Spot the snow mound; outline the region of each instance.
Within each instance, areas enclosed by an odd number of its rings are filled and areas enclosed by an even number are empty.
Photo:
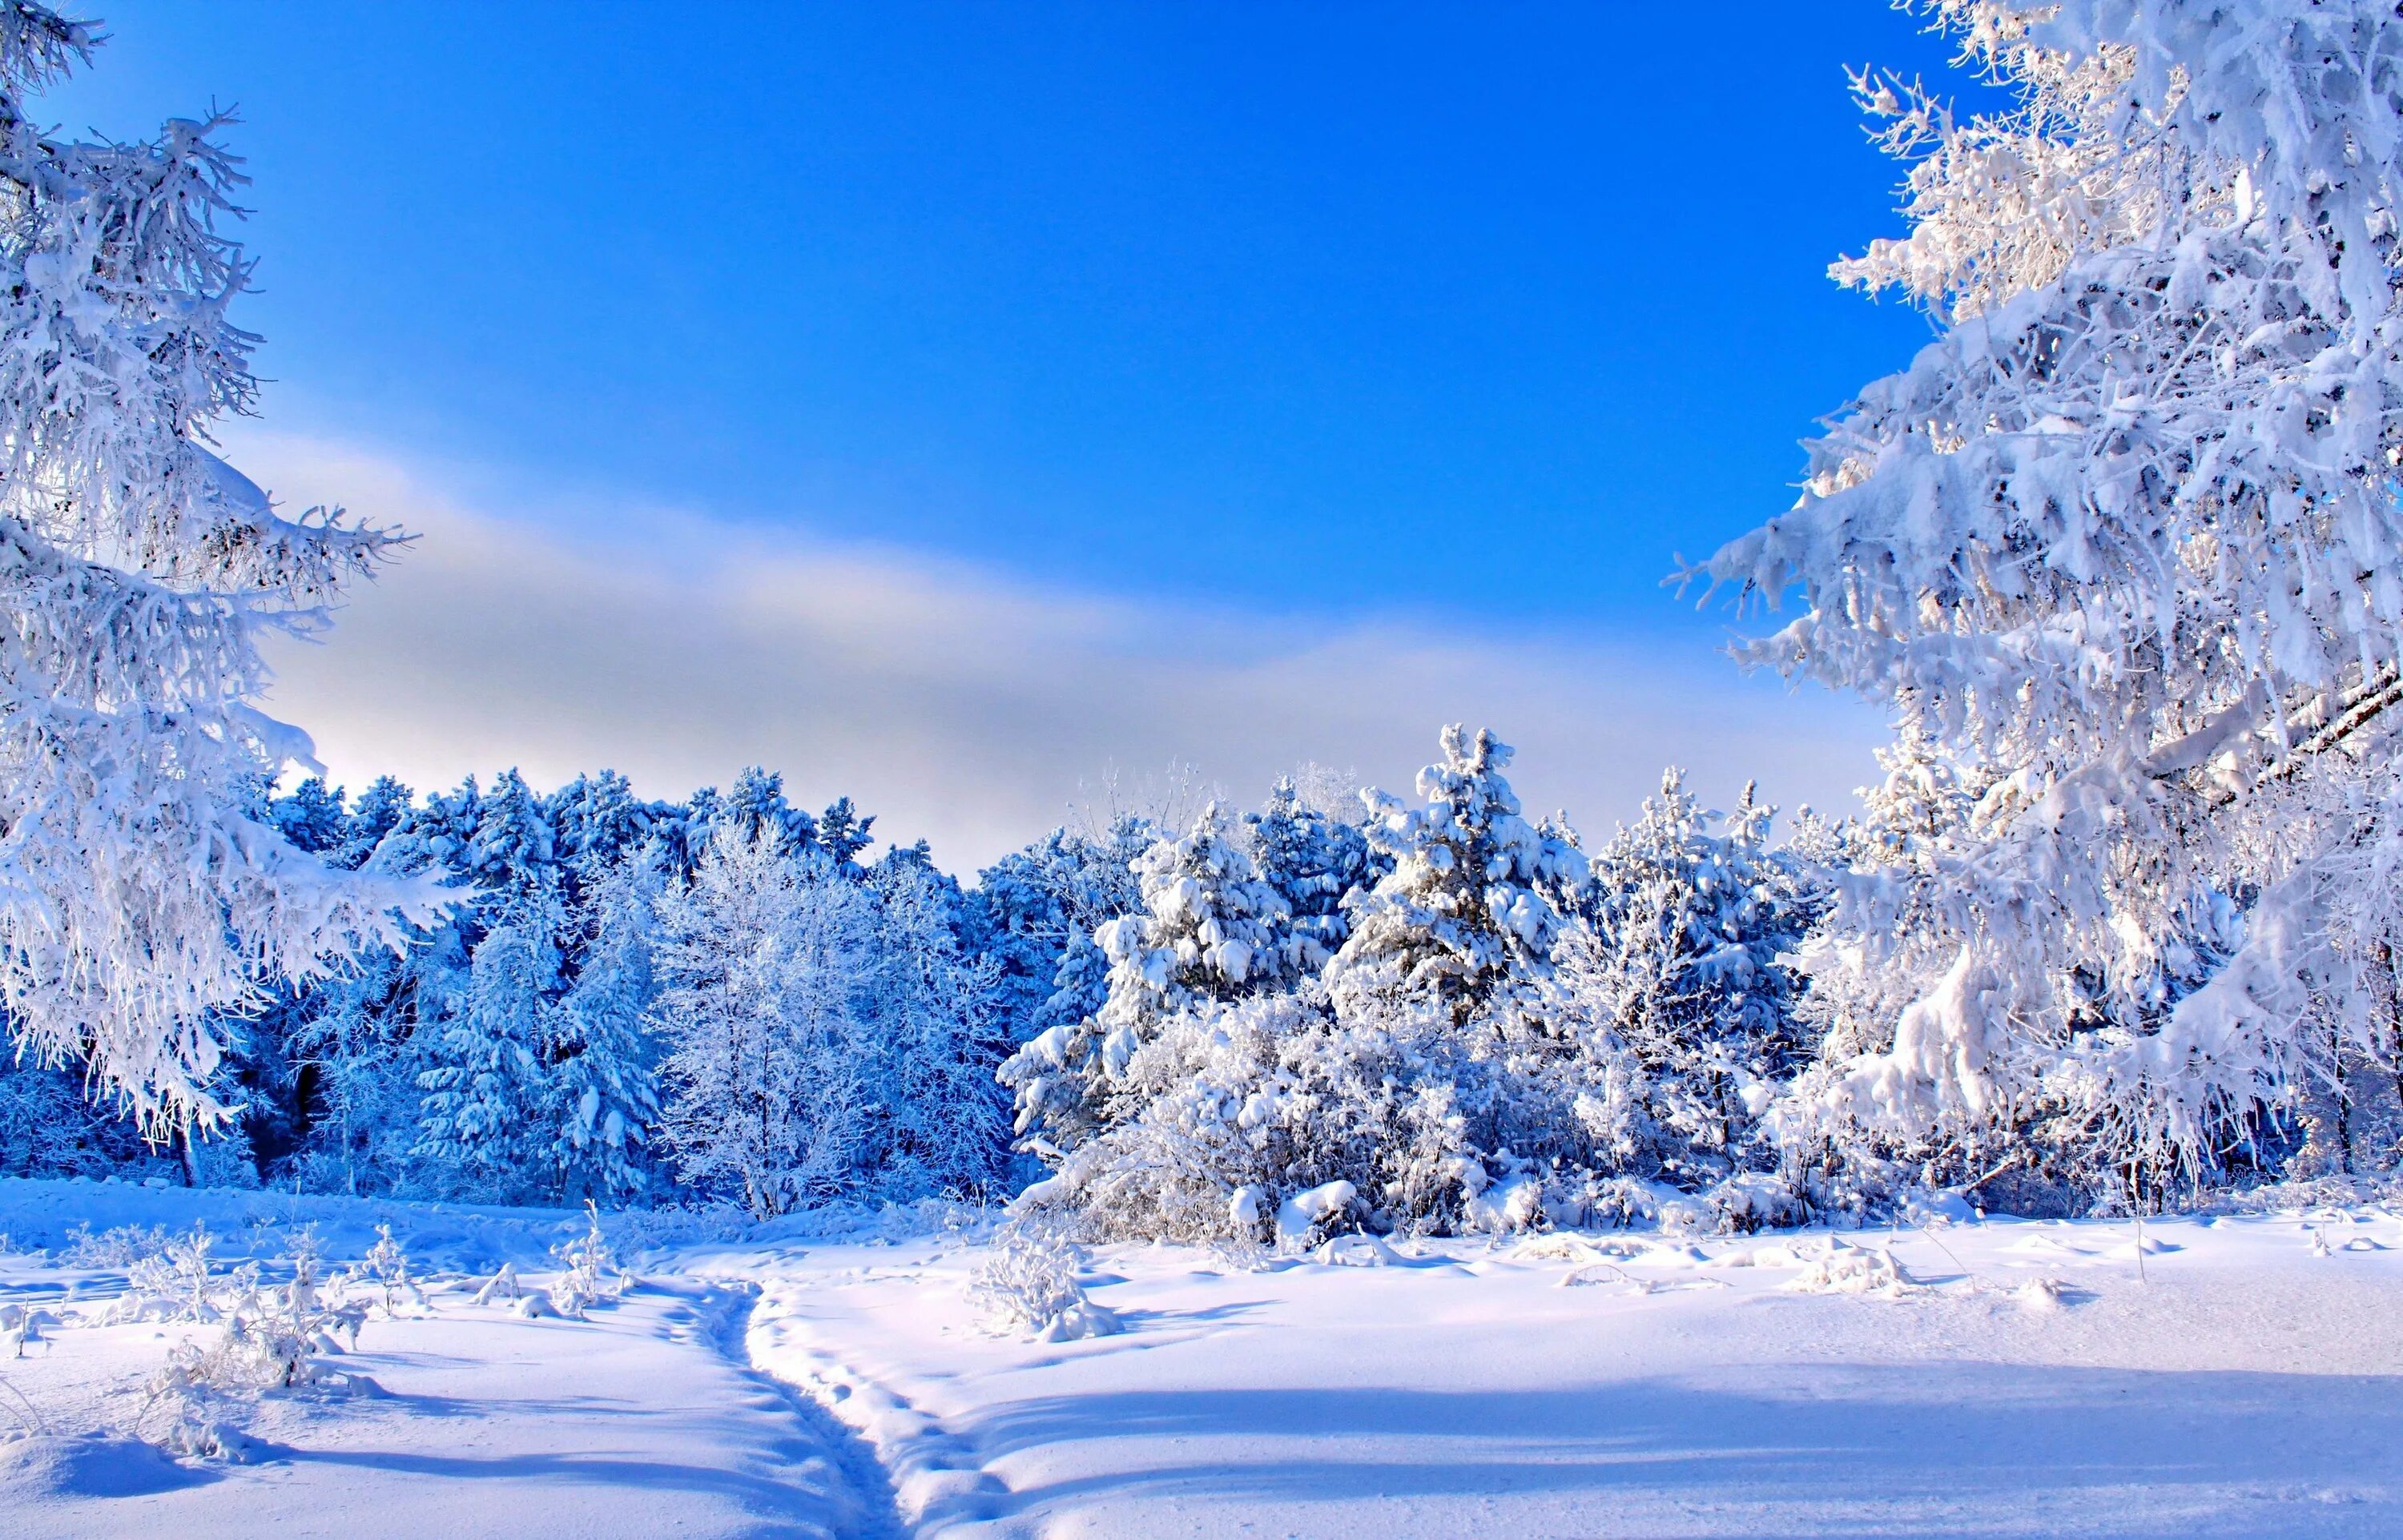
[[[1646,1249],[1642,1243],[1617,1240],[1596,1242],[1573,1234],[1556,1233],[1524,1241],[1509,1254],[1515,1261],[1565,1261],[1582,1265],[1637,1255]]]
[[[1325,1224],[1341,1215],[1356,1197],[1357,1189],[1352,1182],[1337,1180],[1289,1196],[1280,1207],[1275,1222],[1279,1247],[1291,1251],[1302,1249]]]
[[[1801,1272],[1785,1286],[1792,1291],[1807,1293],[1868,1295],[1896,1297],[1921,1288],[1886,1252],[1843,1247],[1839,1242],[1825,1255],[1806,1263]]]
[[[2012,1296],[2023,1309],[2035,1313],[2056,1313],[2063,1308],[2065,1285],[2056,1279],[2039,1278],[2027,1281],[2011,1291]]]
[[[1354,1232],[1329,1239],[1312,1252],[1313,1259],[1324,1265],[1352,1267],[1382,1267],[1398,1265],[1402,1257],[1378,1237],[1361,1232]]]
[[[1118,1335],[1125,1328],[1114,1311],[1089,1299],[1080,1299],[1050,1316],[1033,1333],[1034,1340],[1053,1343]]]
[[[2103,1255],[2112,1260],[2133,1261],[2141,1256],[2158,1256],[2176,1253],[2184,1248],[2147,1235],[2139,1242],[2132,1240],[2123,1241],[2107,1248]]]
[[[132,1437],[104,1432],[70,1436],[43,1434],[0,1438],[0,1508],[49,1497],[145,1497],[204,1483],[215,1476],[181,1465],[152,1445]]]

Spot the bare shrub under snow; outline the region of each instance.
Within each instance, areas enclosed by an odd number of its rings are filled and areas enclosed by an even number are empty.
[[[1014,1221],[996,1228],[988,1255],[972,1280],[969,1295],[982,1312],[988,1328],[999,1335],[1021,1335],[1045,1341],[1062,1341],[1116,1334],[1123,1328],[1114,1312],[1090,1299],[1078,1280],[1082,1254],[1056,1227],[1037,1221]]]
[[[602,1230],[596,1206],[587,1201],[588,1232],[552,1249],[554,1257],[565,1265],[563,1273],[551,1293],[551,1303],[561,1315],[580,1320],[593,1304],[614,1302],[623,1292],[628,1283]]]
[[[135,1271],[159,1289],[147,1294],[128,1293],[135,1313],[118,1318],[175,1320],[216,1325],[215,1339],[201,1343],[186,1339],[170,1349],[167,1362],[149,1382],[141,1420],[145,1432],[168,1451],[188,1457],[242,1460],[250,1447],[237,1426],[243,1405],[262,1394],[310,1389],[339,1394],[376,1394],[379,1388],[364,1376],[335,1369],[324,1360],[345,1351],[335,1339],[346,1338],[354,1350],[369,1304],[344,1298],[343,1283],[322,1280],[314,1249],[305,1236],[288,1259],[293,1277],[282,1286],[261,1289],[259,1265],[251,1261],[221,1274],[210,1271],[206,1231],[199,1230],[135,1265]]]

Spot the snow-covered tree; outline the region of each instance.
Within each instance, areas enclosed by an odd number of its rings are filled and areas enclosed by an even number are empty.
[[[1807,1048],[1792,1012],[1798,981],[1785,962],[1815,918],[1819,896],[1805,873],[1768,843],[1769,810],[1755,802],[1750,786],[1721,830],[1672,769],[1636,823],[1621,829],[1593,858],[1591,917],[1575,925],[1554,952],[1555,1028],[1581,1052],[1577,1110],[1603,1158],[1618,1172],[1694,1189],[1725,1177],[1747,1162],[1769,1163],[1754,1145],[1760,1119]]]
[[[306,737],[259,712],[262,633],[317,630],[340,585],[376,566],[396,538],[316,509],[294,520],[207,447],[210,423],[255,403],[249,337],[227,319],[250,267],[227,229],[241,175],[215,135],[227,119],[173,120],[151,141],[99,145],[54,139],[35,125],[33,97],[92,53],[96,32],[29,0],[0,10],[0,507],[8,645],[0,664],[0,999],[19,1037],[44,1061],[82,1061],[96,1089],[118,1099],[154,1131],[227,1116],[211,1088],[223,1050],[222,1025],[257,1003],[271,979],[317,977],[363,944],[396,940],[395,908],[427,912],[419,889],[336,874],[249,812],[250,786],[312,756]]]
[[[826,808],[815,823],[815,842],[838,867],[850,866],[871,842],[874,815],[861,815],[848,797],[841,797]]]
[[[558,859],[580,875],[596,877],[614,868],[625,855],[644,843],[658,821],[660,810],[635,798],[628,779],[615,770],[604,770],[593,776],[580,775],[552,794],[546,801],[546,812],[555,834]]]
[[[2157,1172],[2202,1170],[2256,1116],[2368,1051],[2396,919],[2387,849],[2396,839],[2394,716],[2403,688],[2403,520],[2395,499],[2403,372],[2396,203],[2403,187],[2403,19],[2383,0],[2068,0],[2048,7],[1938,0],[1968,62],[2017,94],[2010,111],[1962,120],[1916,89],[1864,76],[1861,101],[1910,170],[1906,234],[1835,269],[1845,282],[1900,290],[1930,310],[1939,332],[1906,370],[1866,387],[1813,442],[1801,502],[1710,560],[1712,578],[1771,599],[1799,589],[1802,612],[1751,658],[1909,707],[1985,792],[1933,883],[1847,883],[1840,926],[1882,948],[1905,905],[1921,904],[1946,967],[1826,1092],[1844,1115],[1904,1137],[2009,1122],[2036,1099],[2061,1102],[2090,1142]],[[2230,903],[2250,908],[2224,964],[2207,944]]]
[[[556,888],[557,838],[549,810],[514,768],[505,772],[478,801],[475,827],[457,870],[483,889],[513,895]]]
[[[326,854],[330,864],[354,871],[367,865],[382,840],[408,816],[414,797],[410,787],[388,775],[377,777],[350,807],[348,822],[340,843]]]
[[[711,845],[688,881],[672,886],[659,899],[660,928],[655,963],[662,986],[652,1011],[653,1025],[671,1047],[662,1074],[670,1093],[661,1124],[685,1179],[700,1185],[729,1184],[762,1218],[840,1194],[857,1185],[867,1130],[877,966],[874,906],[863,886],[839,871],[821,851],[788,856],[773,830],[750,839],[723,835]]]
[[[116,1175],[159,1157],[158,1147],[143,1143],[136,1129],[113,1109],[92,1103],[78,1074],[14,1055],[0,1058],[0,1172],[12,1176],[103,1178]]]
[[[782,775],[756,766],[743,769],[732,788],[714,809],[714,821],[718,827],[731,830],[737,839],[751,839],[766,835],[783,850],[797,852],[809,846],[815,838],[815,823],[806,812],[790,806],[784,794]]]
[[[293,792],[275,800],[271,811],[271,821],[295,847],[313,854],[324,854],[339,848],[348,837],[350,821],[341,790],[329,787],[322,776],[311,776],[295,788]]]
[[[1540,888],[1569,874],[1576,863],[1573,851],[1520,817],[1520,805],[1503,774],[1513,751],[1482,728],[1473,737],[1455,724],[1441,732],[1442,761],[1420,771],[1416,808],[1379,790],[1361,794],[1371,815],[1365,831],[1368,843],[1394,867],[1355,906],[1352,933],[1326,973],[1330,996],[1339,1013],[1415,1017],[1447,1028],[1465,1025],[1496,1002],[1513,1009],[1544,975],[1558,919]]]
[[[464,880],[469,868],[469,851],[481,821],[482,792],[472,774],[451,792],[429,794],[424,802],[406,808],[388,835],[376,845],[369,868],[402,875],[435,873]]]
[[[1807,983],[1795,1013],[1817,1057],[1836,1065],[1888,1048],[1901,1010],[1933,988],[1952,964],[1955,950],[1942,932],[1939,912],[1943,875],[1968,848],[1970,819],[1978,798],[1954,765],[1915,720],[1905,719],[1896,743],[1876,752],[1883,775],[1879,784],[1858,790],[1865,814],[1829,843],[1830,894],[1847,882],[1879,884],[1881,907],[1892,919],[1883,935],[1874,936],[1845,928],[1846,910],[1817,927],[1796,951],[1794,964]]]
[[[1292,776],[1279,778],[1261,812],[1245,815],[1252,852],[1262,880],[1276,890],[1287,906],[1293,930],[1302,944],[1302,965],[1315,971],[1349,938],[1351,922],[1343,902],[1356,889],[1366,890],[1385,870],[1357,827],[1336,820],[1327,811],[1306,801]]]
[[[1551,958],[1560,925],[1540,889],[1567,882],[1578,861],[1568,843],[1527,825],[1502,773],[1507,748],[1452,728],[1444,734],[1445,760],[1421,776],[1422,808],[1372,793],[1369,838],[1395,865],[1373,891],[1352,901],[1357,928],[1318,975],[1281,969],[1263,990],[1177,982],[1202,950],[1157,947],[1159,902],[1118,924],[1109,1008],[1141,1024],[1120,1039],[1104,1039],[1096,1022],[1036,1038],[1003,1072],[1019,1089],[1021,1117],[1045,1135],[1035,1147],[1058,1168],[1035,1200],[1071,1210],[1102,1233],[1200,1239],[1259,1234],[1284,1200],[1340,1182],[1353,1193],[1330,1221],[1394,1229],[1506,1228],[1535,1222],[1558,1191],[1562,1214],[1578,1217],[1604,1177],[1577,1099],[1602,1074],[1559,1017]],[[1179,879],[1209,842],[1191,837],[1146,859],[1146,892]],[[1139,971],[1156,958],[1159,987]]]
[[[1091,938],[1102,926],[1139,909],[1143,895],[1132,866],[1155,841],[1156,832],[1146,820],[1122,813],[1097,836],[1063,826],[981,872],[967,915],[980,950],[998,957],[1002,967],[1002,986],[1012,1042],[1023,1042],[1052,1026],[1086,1020],[1097,1012],[1106,995],[1107,959]]]
[[[1104,1000],[1089,1020],[1056,1024],[1020,1049],[1001,1071],[1018,1100],[1017,1128],[1064,1148],[1108,1120],[1110,1084],[1167,1016],[1210,1002],[1223,1002],[1287,983],[1300,973],[1305,945],[1292,931],[1284,898],[1264,881],[1236,839],[1226,811],[1213,801],[1182,836],[1160,839],[1132,863],[1144,907],[1097,928],[1092,941],[1109,963]]]
[[[653,962],[653,904],[661,881],[655,864],[632,851],[582,884],[568,929],[577,941],[576,978],[551,1020],[549,1100],[554,1129],[549,1150],[563,1198],[623,1203],[647,1191],[654,1174],[646,1145],[660,1117],[655,1042],[646,1021],[657,990]]]
[[[1008,1047],[1000,1012],[998,960],[967,954],[960,945],[961,896],[956,884],[935,869],[922,847],[895,852],[873,869],[869,881],[878,907],[877,948],[882,977],[876,990],[878,1089],[887,1105],[879,1137],[882,1184],[896,1198],[945,1193],[965,1198],[989,1195],[997,1188],[1009,1161],[1009,1114],[995,1071]]]
[[[490,1201],[523,1200],[542,1194],[550,1149],[546,1111],[552,1101],[545,1060],[552,1034],[559,960],[555,940],[561,919],[549,893],[525,891],[507,897],[471,955],[463,1005],[420,1049],[432,1061],[417,1078],[425,1093],[415,1155],[426,1162],[429,1185],[448,1195]]]

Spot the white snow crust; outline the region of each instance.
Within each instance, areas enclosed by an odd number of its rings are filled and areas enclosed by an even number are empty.
[[[582,1215],[107,1185],[0,1181],[0,1304],[59,1318],[0,1373],[44,1432],[0,1441],[0,1534],[233,1536],[1199,1536],[2385,1535],[2402,1532],[2403,1214],[2368,1205],[2132,1223],[1974,1220],[1897,1229],[1702,1239],[1626,1230],[1444,1243],[1354,1240],[1296,1255],[1144,1245],[1067,1250],[1076,1284],[1122,1325],[1118,1335],[1051,1342],[997,1332],[973,1290],[994,1250],[987,1219],[889,1214],[827,1236],[786,1221],[661,1245],[670,1223],[612,1220],[632,1284],[580,1320],[524,1315],[476,1292],[506,1261],[532,1292],[559,1286],[551,1247],[582,1231]],[[208,1225],[227,1260],[281,1256],[293,1230],[311,1227],[331,1261],[361,1256],[387,1222],[424,1283],[426,1302],[374,1311],[341,1366],[383,1394],[261,1394],[246,1414],[242,1460],[173,1460],[138,1439],[143,1386],[186,1325],[104,1322],[125,1269],[67,1264],[69,1227]]]

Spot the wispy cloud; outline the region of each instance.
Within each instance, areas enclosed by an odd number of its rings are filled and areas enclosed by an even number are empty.
[[[679,795],[756,762],[781,769],[797,801],[852,795],[893,839],[930,838],[947,867],[971,867],[1051,826],[1108,766],[1138,774],[1182,762],[1250,801],[1280,772],[1306,760],[1355,769],[1364,779],[1404,788],[1445,720],[1489,724],[1521,750],[1514,780],[1531,809],[1564,808],[1591,833],[1632,813],[1667,762],[1687,765],[1702,795],[1727,799],[1750,776],[1776,801],[1837,806],[1868,775],[1879,725],[1864,708],[1740,677],[1726,660],[1542,638],[1513,638],[1397,622],[1327,624],[1062,591],[909,551],[816,543],[685,513],[569,522],[510,519],[473,506],[392,457],[320,440],[248,432],[234,443],[237,461],[290,505],[333,502],[423,535],[384,580],[358,591],[324,645],[276,646],[274,710],[312,731],[332,773],[354,786],[385,770],[425,787],[517,764],[539,785],[608,765],[652,795]]]

